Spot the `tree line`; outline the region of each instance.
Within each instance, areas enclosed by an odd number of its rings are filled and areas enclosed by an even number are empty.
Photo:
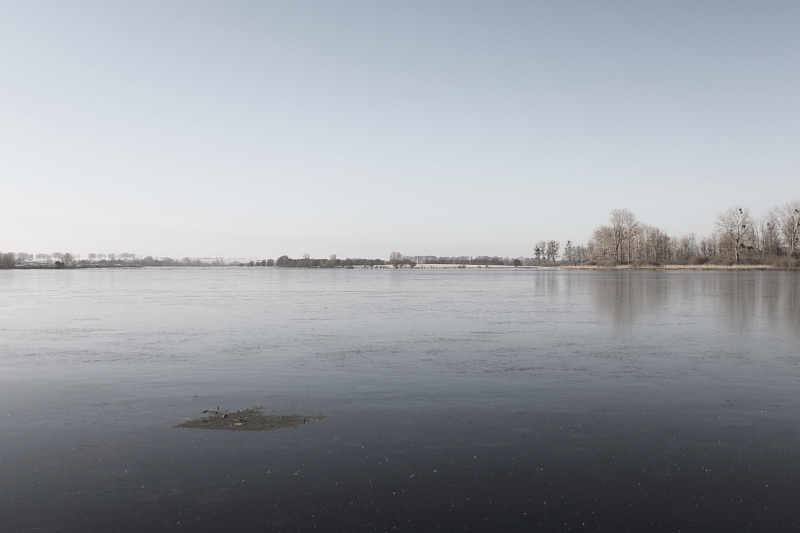
[[[351,269],[357,266],[362,268],[366,267],[370,268],[378,266],[385,266],[387,262],[380,259],[372,259],[358,258],[354,259],[348,258],[343,260],[338,258],[336,254],[332,254],[328,259],[319,259],[311,258],[308,254],[304,254],[300,259],[294,259],[284,255],[275,260],[274,265],[278,267],[309,268],[344,268]]]
[[[794,201],[772,209],[759,218],[753,217],[746,206],[734,206],[719,214],[715,223],[715,230],[710,236],[700,237],[690,234],[679,237],[669,236],[666,231],[639,221],[628,209],[616,209],[611,212],[608,223],[600,226],[595,230],[588,244],[588,263],[601,264],[641,264],[645,265],[674,264],[761,264],[792,268],[800,266],[800,202]]]
[[[104,254],[90,253],[85,260],[78,255],[60,252],[31,254],[27,253],[0,253],[0,268],[91,268],[140,267],[196,267],[219,266],[274,266],[276,260],[268,259],[257,261],[249,260],[248,262],[233,260],[226,261],[224,257],[206,258],[201,259],[188,257],[179,258],[147,256],[143,257],[130,253],[115,254],[115,253]]]
[[[665,230],[643,223],[628,209],[616,209],[610,212],[608,222],[597,227],[586,245],[577,245],[568,240],[562,249],[558,240],[543,240],[534,244],[532,257],[402,255],[391,251],[388,260],[359,258],[341,260],[334,254],[326,259],[315,259],[306,254],[296,260],[284,255],[275,260],[225,261],[223,257],[201,259],[140,256],[131,253],[89,254],[85,260],[68,253],[37,254],[0,252],[0,268],[77,268],[164,266],[218,266],[320,268],[386,268],[413,268],[418,265],[439,264],[490,266],[620,265],[632,264],[641,266],[667,264],[761,264],[789,268],[800,268],[800,201],[793,201],[770,210],[759,218],[753,217],[747,207],[736,206],[718,214],[713,234],[701,238],[692,233],[678,237],[669,235]]]

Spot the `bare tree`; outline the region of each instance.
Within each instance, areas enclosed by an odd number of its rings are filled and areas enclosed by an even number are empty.
[[[614,209],[610,215],[610,225],[612,241],[612,248],[616,261],[621,263],[630,261],[633,256],[633,239],[638,233],[638,222],[633,213],[626,209]]]
[[[760,219],[757,228],[757,233],[758,249],[761,254],[767,256],[779,256],[783,252],[781,243],[779,227],[779,210],[772,210]]]
[[[698,256],[698,248],[695,234],[690,234],[679,238],[674,238],[670,239],[670,247],[673,255],[673,259],[680,261],[681,260],[686,260]]]
[[[748,250],[753,249],[754,233],[754,224],[746,207],[737,206],[729,209],[724,212],[719,214],[716,225],[720,240],[720,246],[723,252],[732,260],[739,263]]]
[[[792,201],[779,209],[776,214],[776,225],[785,245],[787,254],[794,258],[800,258],[800,201]]]
[[[712,235],[711,237],[702,239],[700,242],[700,252],[702,256],[710,257],[718,255],[718,245],[716,236]]]
[[[589,247],[582,245],[578,245],[573,248],[573,260],[575,264],[579,264],[584,262],[588,260],[591,251]]]
[[[534,248],[534,257],[539,265],[545,259],[546,255],[546,248],[547,244],[546,241],[539,241]]]
[[[656,227],[640,224],[639,227],[639,235],[636,240],[640,243],[637,252],[637,259],[641,259],[651,263],[658,263],[669,260],[671,257],[672,250],[671,246],[672,242],[666,232]]]
[[[563,257],[564,260],[571,264],[575,264],[574,253],[574,248],[572,244],[571,240],[568,240],[564,248]]]
[[[595,258],[600,259],[610,259],[620,263],[630,262],[642,245],[642,237],[640,225],[633,213],[626,209],[616,209],[611,212],[609,219],[609,225],[602,225],[596,229],[590,242]]]
[[[549,262],[555,263],[558,257],[560,245],[558,241],[552,240],[547,243],[547,245],[545,254]]]
[[[589,242],[589,246],[592,250],[593,258],[601,260],[613,259],[613,243],[612,231],[610,227],[605,225],[600,225],[594,232]]]
[[[389,256],[389,263],[395,267],[393,268],[398,268],[404,261],[404,257],[402,253],[396,252],[391,252]]]

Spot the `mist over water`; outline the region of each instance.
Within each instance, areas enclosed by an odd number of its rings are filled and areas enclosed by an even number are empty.
[[[0,273],[0,519],[15,531],[465,531],[565,530],[692,531],[787,531],[800,527],[800,488],[793,473],[800,465],[800,401],[796,392],[800,369],[800,278],[793,272],[604,272],[529,270],[437,270],[145,269],[76,271],[11,271]],[[305,427],[263,433],[217,432],[171,427],[208,409],[238,410],[258,405],[273,414],[326,414],[330,417]]]

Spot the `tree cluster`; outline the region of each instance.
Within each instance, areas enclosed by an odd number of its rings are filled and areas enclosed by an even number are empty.
[[[535,244],[533,250],[533,257],[525,262],[526,265],[533,266],[551,266],[561,264],[577,265],[583,263],[588,260],[590,254],[587,246],[583,245],[575,245],[569,239],[561,252],[560,242],[556,240],[543,241]]]
[[[251,260],[246,264],[241,263],[237,266],[258,267],[270,267],[275,266],[275,260],[271,259],[266,260],[256,261]]]
[[[157,257],[149,256],[143,257],[130,253],[117,254],[113,253],[105,254],[89,253],[86,259],[82,259],[78,256],[68,253],[59,252],[30,254],[21,252],[16,254],[5,254],[4,268],[103,268],[155,266],[160,267],[184,267],[221,266],[274,266],[274,260],[250,261],[251,265],[237,261],[227,262],[221,257],[200,259],[187,257],[180,259],[175,259],[168,257]]]
[[[369,267],[381,266],[387,264],[383,260],[377,259],[362,259],[364,258],[354,259],[348,258],[343,260],[337,258],[336,254],[332,254],[328,259],[317,259],[311,258],[308,254],[304,254],[302,258],[298,259],[294,259],[284,255],[278,258],[273,264],[278,267],[309,268],[344,268],[351,269],[356,266]]]
[[[691,264],[715,263],[738,264],[744,263],[771,264],[788,267],[800,267],[800,202],[792,202],[771,210],[758,220],[752,217],[748,208],[741,206],[735,206],[717,215],[716,230],[711,236],[700,238],[693,234],[676,237],[669,236],[666,231],[641,222],[627,209],[617,209],[611,212],[608,224],[601,225],[594,232],[588,246],[590,262],[597,264],[627,264],[636,263],[656,265],[664,263]]]
[[[12,252],[4,253],[0,252],[0,269],[8,269],[15,268],[16,262],[16,255]]]

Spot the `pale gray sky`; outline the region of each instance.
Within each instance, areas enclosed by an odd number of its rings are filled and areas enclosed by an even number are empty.
[[[642,220],[673,233],[710,233],[717,213],[735,204],[746,204],[756,214],[800,196],[800,2],[207,2],[0,2],[0,249],[6,251],[274,257],[280,255],[386,257],[393,249],[407,254],[528,256],[535,241],[551,238],[584,242],[612,208],[628,207]]]

